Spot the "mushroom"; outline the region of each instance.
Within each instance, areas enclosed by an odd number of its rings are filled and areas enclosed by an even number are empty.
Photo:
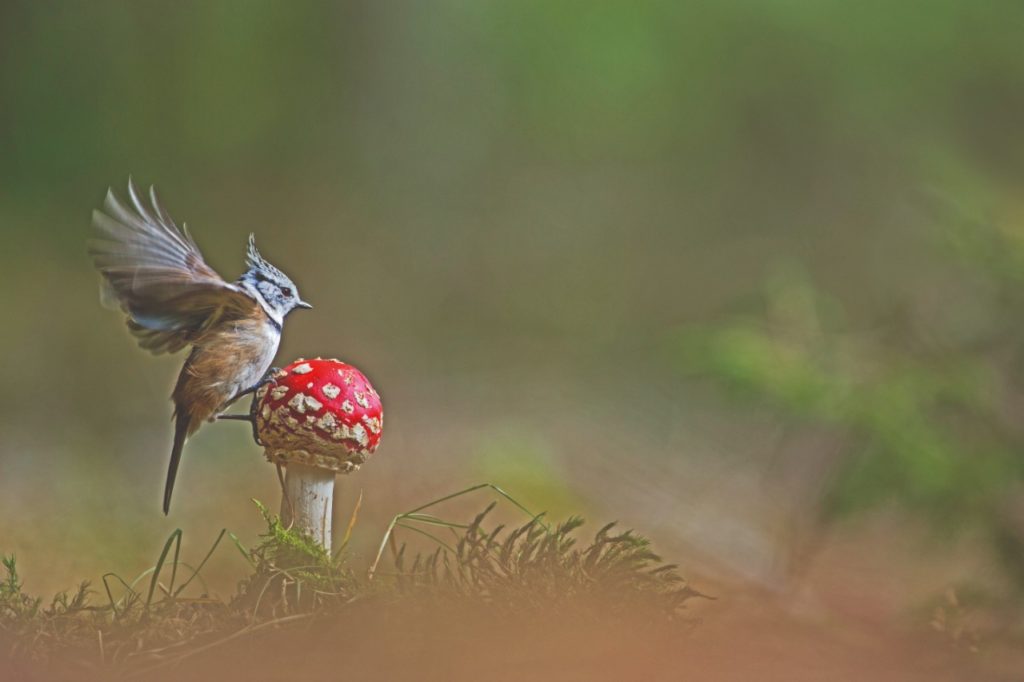
[[[268,460],[286,468],[281,514],[284,523],[308,534],[329,552],[331,543],[331,524],[336,474],[356,471],[376,449],[381,439],[383,414],[380,397],[364,375],[355,367],[335,359],[299,359],[273,375],[269,381],[257,391],[254,404],[255,432]]]

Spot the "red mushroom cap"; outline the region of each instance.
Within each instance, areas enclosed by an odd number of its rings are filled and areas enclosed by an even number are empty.
[[[342,472],[356,470],[378,446],[382,432],[383,413],[380,397],[364,375],[354,367],[338,360],[317,358],[311,360],[299,359],[281,370],[273,380],[257,392],[258,403],[256,417],[257,432],[265,447],[268,460],[279,463],[298,462]]]

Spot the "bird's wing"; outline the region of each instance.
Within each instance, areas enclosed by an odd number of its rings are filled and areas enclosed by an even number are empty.
[[[251,314],[259,304],[235,284],[228,283],[206,264],[196,244],[186,229],[181,231],[159,203],[154,188],[150,189],[150,208],[140,200],[133,184],[129,179],[129,196],[134,210],[124,206],[110,190],[106,197],[103,211],[93,211],[93,224],[101,236],[90,243],[90,253],[104,280],[104,298],[118,303],[129,316],[128,325],[142,347],[154,353],[174,352],[190,344],[216,321]]]

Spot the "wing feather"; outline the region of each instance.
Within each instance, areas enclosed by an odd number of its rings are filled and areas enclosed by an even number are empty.
[[[220,320],[250,316],[258,307],[257,302],[236,285],[227,282],[208,266],[186,228],[180,229],[160,204],[154,188],[149,191],[150,207],[141,200],[133,182],[129,178],[128,191],[131,208],[121,203],[112,191],[108,191],[102,211],[93,211],[93,224],[99,237],[91,241],[89,250],[96,266],[104,278],[104,290],[114,298],[128,315],[128,326],[143,348],[155,353],[178,351],[193,342],[214,323]]]

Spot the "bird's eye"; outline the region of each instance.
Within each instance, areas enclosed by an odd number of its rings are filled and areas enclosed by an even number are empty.
[[[292,289],[287,287],[283,287],[281,291],[286,296],[291,296],[293,293]]]

